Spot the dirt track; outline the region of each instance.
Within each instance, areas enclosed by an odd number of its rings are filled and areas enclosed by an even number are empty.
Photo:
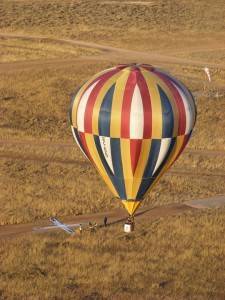
[[[88,161],[72,160],[74,159],[53,158],[37,155],[22,155],[17,153],[9,152],[1,152],[0,154],[0,158],[1,158],[26,161],[33,161],[50,163],[69,164],[73,164],[81,166],[86,167],[90,165]],[[225,179],[225,173],[207,173],[196,171],[195,169],[189,170],[181,169],[177,168],[173,168],[173,169],[168,171],[165,175],[165,176],[172,175],[179,175],[195,177],[224,177]]]
[[[18,62],[0,63],[0,73],[25,69],[36,67],[41,68],[53,66],[54,67],[65,66],[65,64],[70,64],[74,62],[79,63],[77,62],[87,61],[87,60],[91,63],[102,60],[108,60],[112,61],[119,58],[124,59],[128,62],[132,62],[137,60],[144,60],[151,63],[155,65],[158,64],[162,65],[173,64],[178,64],[201,67],[207,66],[212,68],[216,68],[225,69],[225,64],[221,64],[209,63],[204,61],[185,59],[171,56],[172,55],[159,54],[155,52],[147,52],[124,49],[108,46],[106,46],[90,42],[86,42],[78,40],[66,39],[58,39],[49,37],[41,36],[22,35],[18,34],[12,34],[0,33],[0,37],[9,39],[10,38],[15,38],[27,40],[46,41],[53,42],[61,44],[67,44],[79,46],[101,50],[102,51],[101,55],[97,55],[90,57],[81,57],[76,59],[68,60],[63,59],[39,60],[34,61],[34,60],[23,62]],[[221,50],[221,45],[217,48]]]
[[[200,209],[211,208],[216,208],[224,206],[225,202],[225,197],[221,195],[205,199],[187,201],[185,204],[178,204],[178,203],[155,207],[143,207],[139,209],[135,216],[135,220],[137,227],[141,219],[147,219],[149,224],[153,221],[160,218],[169,216],[178,215],[189,211],[196,212]],[[108,224],[111,225],[119,223],[123,223],[127,219],[127,214],[124,209],[114,209],[114,210],[92,214],[65,217],[61,220],[72,227],[76,224],[92,222],[96,222],[100,227],[103,226],[103,220],[106,215],[108,219]],[[15,225],[4,225],[0,226],[0,238],[9,238],[16,237],[20,234],[37,233],[42,233],[48,231],[55,230],[59,230],[54,226],[48,226],[51,225],[49,220],[43,220],[36,223],[23,224]]]
[[[140,209],[136,215],[136,222],[138,225],[139,220],[144,218],[148,218],[149,223],[156,219],[163,217],[175,215],[186,212],[191,210],[194,211],[195,209],[183,204],[171,204],[165,206],[152,208],[144,207]],[[63,218],[63,222],[66,222],[67,224],[82,223],[86,223],[90,221],[93,222],[97,222],[97,224],[102,225],[104,216],[108,216],[108,223],[112,225],[117,223],[124,222],[127,217],[125,210],[119,209],[114,210],[100,213],[84,215],[76,216],[72,216]],[[36,232],[43,232],[42,227],[49,225],[51,224],[48,220],[44,220],[34,224],[5,225],[0,226],[0,238],[6,238],[15,237],[19,234],[29,233]]]
[[[87,167],[89,164],[89,162],[85,160],[78,160],[61,158],[57,158],[49,156],[43,155],[37,155],[29,153],[23,154],[16,152],[8,150],[0,150],[0,158],[27,161],[31,161],[51,163],[67,164],[74,164],[78,165],[82,167]],[[42,148],[46,149],[51,148],[73,148],[75,143],[68,143],[53,142],[45,140],[37,140],[39,141],[31,140],[22,140],[4,139],[0,139],[0,146],[29,146],[34,149],[35,148]],[[186,169],[174,168],[170,170],[165,175],[185,176],[198,177],[207,177],[205,178],[214,177],[220,177],[225,178],[225,173],[221,172],[217,173],[207,173],[200,171],[200,172],[193,169]],[[201,155],[211,157],[225,156],[225,151],[221,150],[207,150],[193,149],[187,148],[184,152],[194,155]]]
[[[68,142],[70,141],[61,143],[60,141],[53,142],[49,140],[38,140],[18,139],[0,139],[0,146],[7,146],[5,145],[12,146],[18,146],[25,145],[35,147],[50,147],[69,148],[73,148],[75,144],[76,143]],[[225,150],[218,150],[200,149],[196,149],[186,148],[185,151],[186,153],[203,155],[206,156],[225,156]]]
[[[74,164],[85,167],[89,166],[89,162],[85,160],[84,161],[80,160],[69,159],[61,158],[56,158],[44,155],[35,155],[30,153],[22,154],[12,151],[6,150],[0,150],[0,158],[27,161],[33,161],[50,163],[69,164]],[[29,146],[32,148],[63,148],[74,148],[74,143],[68,143],[53,142],[45,140],[37,140],[39,141],[31,140],[26,140],[0,139],[0,146]],[[225,177],[225,173],[220,172],[218,173],[208,173],[196,171],[195,169],[186,169],[174,168],[168,171],[167,175],[179,175],[195,177]],[[225,156],[225,151],[211,150],[190,149],[186,148],[184,152],[194,155],[200,155],[212,157]]]

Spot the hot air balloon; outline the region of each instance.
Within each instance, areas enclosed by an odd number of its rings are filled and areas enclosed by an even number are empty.
[[[75,140],[83,153],[96,168],[114,196],[121,200],[131,217],[143,201],[145,194],[153,188],[160,178],[172,165],[184,149],[191,135],[196,119],[196,108],[192,94],[182,83],[162,70],[146,64],[123,64],[100,72],[82,85],[73,97],[69,114],[72,132]]]

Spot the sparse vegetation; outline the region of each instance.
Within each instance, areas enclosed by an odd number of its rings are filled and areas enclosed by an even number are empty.
[[[224,33],[224,29],[225,9],[223,0],[217,0],[212,3],[207,1],[195,0],[187,1],[171,0],[163,0],[151,1],[153,5],[140,5],[136,3],[128,6],[127,1],[109,1],[99,0],[97,3],[92,0],[79,1],[71,0],[56,0],[52,1],[48,0],[44,1],[26,0],[15,1],[9,0],[2,0],[0,6],[0,31],[16,32],[38,33],[56,36],[65,36],[88,41],[87,40],[110,43],[115,45],[126,46],[138,49],[142,47],[146,49],[171,48],[175,49],[178,42],[182,47],[187,46],[195,46],[198,39],[198,44],[205,43],[210,43],[214,39],[220,40]]]
[[[99,51],[91,49],[87,49],[79,47],[63,44],[63,46],[52,41],[50,42],[41,39],[41,37],[39,41],[31,41],[24,39],[8,38],[4,37],[0,37],[0,62],[18,61],[22,61],[34,59],[54,59],[52,58],[70,59],[81,56],[94,55],[98,53]]]
[[[81,236],[77,235],[72,238],[66,238],[64,233],[42,234],[23,237],[1,241],[0,248],[1,257],[0,266],[0,282],[1,298],[6,299],[119,299],[193,299],[199,300],[208,299],[222,300],[225,296],[224,279],[225,273],[225,242],[223,238],[224,234],[225,211],[207,211],[200,213],[186,213],[185,215],[163,218],[153,222],[145,219],[139,223],[137,231],[128,236],[121,233],[121,224],[106,229],[102,229],[93,234],[86,232]]]
[[[198,65],[156,60],[156,64],[165,68],[183,81],[196,95],[198,118],[194,134],[188,149],[221,150],[222,154],[188,151],[181,156],[170,173],[162,178],[157,187],[146,197],[145,204],[155,206],[225,193],[224,178],[225,157],[223,153],[225,149],[225,129],[224,106],[225,97],[224,32],[225,6],[222,0],[212,2],[196,0],[150,1],[131,1],[19,0],[1,0],[0,5],[0,34],[5,33],[0,38],[0,183],[0,225],[31,222],[54,215],[64,216],[97,212],[121,206],[120,202],[114,199],[90,163],[86,161],[77,147],[71,147],[72,137],[68,124],[67,115],[71,93],[84,81],[98,71],[118,63],[143,60],[141,52],[116,55],[109,50],[63,42],[56,39],[76,39],[135,50],[198,61]],[[101,229],[92,235],[86,232],[81,236],[66,239],[63,233],[22,236],[12,239],[0,240],[0,299],[178,299],[225,299],[224,278],[225,274],[224,209],[200,212],[190,212],[180,216],[162,218],[153,222],[145,218],[139,222],[137,231],[128,236],[121,233],[121,225],[110,226],[106,229]],[[211,71],[213,80],[209,85],[199,62],[214,64]],[[49,39],[29,39],[28,35],[52,37]],[[154,64],[149,55],[144,62]]]

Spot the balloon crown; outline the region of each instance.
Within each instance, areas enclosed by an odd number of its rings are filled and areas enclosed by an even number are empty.
[[[139,70],[140,67],[144,68],[150,71],[153,71],[155,69],[152,65],[148,64],[136,63],[132,63],[128,64],[119,64],[115,67],[118,69],[122,69],[120,70],[128,68],[132,70]]]

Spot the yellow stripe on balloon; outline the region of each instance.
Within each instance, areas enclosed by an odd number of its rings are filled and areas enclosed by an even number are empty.
[[[172,151],[172,155],[169,156],[166,166],[166,170],[168,170],[175,161],[177,156],[179,153],[183,145],[185,137],[185,135],[180,135],[182,136],[177,136],[176,139],[176,143],[174,151]]]
[[[81,88],[79,90],[75,97],[75,98],[72,109],[72,124],[74,128],[77,128],[77,114],[78,106],[80,102],[82,96],[85,91],[91,83],[93,83],[94,80],[105,73],[109,72],[110,70],[110,68],[99,73],[94,76],[89,80],[83,84]]]
[[[140,205],[141,203],[141,201],[136,201],[122,200],[122,202],[126,209],[130,215],[134,215],[135,212]]]
[[[116,83],[112,102],[111,116],[110,131],[110,136],[113,138],[119,138],[121,135],[121,115],[123,99],[124,92],[127,80],[130,74],[130,71],[126,70],[120,73],[121,75],[118,79]]]
[[[151,146],[151,139],[144,139],[143,141],[142,139],[141,153],[140,151],[139,161],[138,161],[134,176],[133,182],[132,199],[136,199],[136,198],[142,179],[148,159]]]
[[[150,95],[152,111],[152,138],[156,139],[157,138],[162,138],[162,112],[161,101],[158,89],[155,80],[155,75],[152,74],[154,73],[149,72],[142,68],[140,68],[141,72],[144,77],[147,84]]]
[[[132,168],[131,164],[130,147],[130,140],[128,139],[120,139],[121,154],[123,171],[124,177],[125,187],[126,191],[126,195],[128,199],[133,199],[132,196],[133,178]]]
[[[85,132],[85,137],[88,149],[95,166],[104,180],[111,191],[116,197],[120,197],[119,196],[112,183],[110,178],[105,170],[100,158],[95,144],[94,137],[92,134],[86,133]]]
[[[93,110],[92,123],[92,133],[98,135],[99,133],[98,120],[99,122],[99,116],[101,105],[106,94],[110,88],[116,81],[121,75],[121,72],[118,72],[107,80],[99,92],[95,102]]]

